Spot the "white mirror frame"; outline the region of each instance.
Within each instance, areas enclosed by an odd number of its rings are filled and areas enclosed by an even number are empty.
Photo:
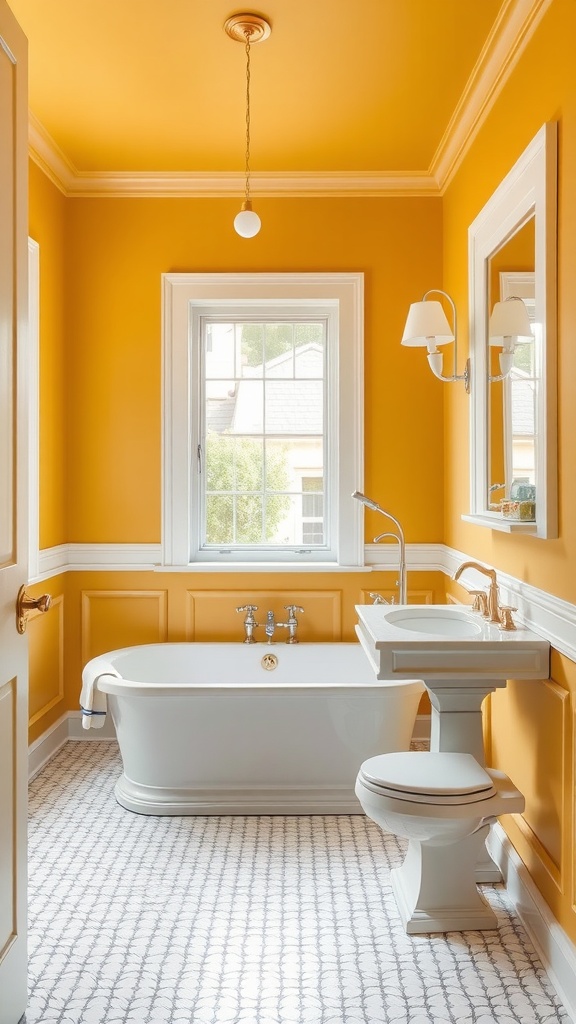
[[[557,145],[557,124],[549,121],[540,130],[469,228],[469,291],[471,367],[470,456],[471,512],[461,517],[465,520],[502,531],[528,533],[545,539],[558,536],[557,492],[556,297]],[[536,521],[530,523],[504,519],[501,514],[488,510],[489,468],[488,435],[488,261],[531,216],[535,216],[535,290],[536,320],[542,324],[541,347],[537,357],[541,381],[537,401],[536,484]]]

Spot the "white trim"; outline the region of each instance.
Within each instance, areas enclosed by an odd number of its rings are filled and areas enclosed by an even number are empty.
[[[448,124],[429,169],[403,172],[370,171],[348,172],[251,172],[252,196],[289,197],[336,196],[359,197],[404,196],[437,196],[443,193],[456,173],[481,127],[552,0],[509,0],[502,7]],[[31,112],[29,126],[30,157],[66,196],[186,197],[190,196],[223,197],[243,194],[244,176],[236,172],[205,173],[199,172],[81,172],[71,162],[35,116]]]
[[[445,546],[441,544],[406,544],[406,560],[408,569],[414,571],[444,571],[444,558]],[[372,544],[365,545],[365,562],[375,571],[398,571],[398,546],[394,544]]]
[[[40,256],[39,243],[28,237],[28,363],[29,385],[28,418],[28,496],[29,500],[28,523],[28,579],[38,576],[39,571],[39,388],[39,321],[40,281]]]
[[[516,66],[552,0],[510,0],[503,4],[459,100],[431,162],[429,172],[438,183],[441,194],[445,192],[458,170],[511,74]]]
[[[536,481],[536,523],[523,526],[540,538],[552,538],[558,535],[557,483],[556,332],[556,284],[557,122],[547,122],[542,126],[469,227],[468,236],[469,329],[473,387],[470,408],[470,511],[465,520],[487,526],[490,520],[486,513],[490,483],[487,419],[488,379],[486,269],[491,256],[531,217],[535,222],[535,286],[536,314],[540,329],[536,357],[538,361],[540,385],[537,392]]]
[[[317,563],[304,566],[279,565],[203,564],[175,566],[160,566],[161,545],[94,545],[65,545],[40,551],[40,573],[37,582],[68,571],[149,571],[190,573],[195,572],[310,572],[348,572],[395,571],[397,567],[396,548],[391,545],[365,545],[365,566],[342,566],[332,567]],[[503,601],[519,609],[514,618],[549,641],[553,648],[572,661],[576,662],[576,605],[530,585],[517,578],[498,570],[498,578]],[[439,571],[451,577],[462,562],[479,559],[442,544],[407,544],[406,549],[408,569],[412,571]],[[468,588],[485,587],[485,577],[473,570],[467,570],[462,579]]]
[[[56,754],[69,739],[69,732],[68,713],[65,713],[37,739],[28,746],[28,780],[32,780],[41,770]]]
[[[149,571],[155,568],[161,557],[161,544],[67,544],[41,550],[39,554],[38,574],[30,582],[38,582],[68,571],[128,570]]]
[[[488,841],[490,853],[501,871],[505,882],[507,893],[536,950],[546,972],[558,996],[572,1021],[576,1021],[576,948],[557,921],[532,880],[527,869],[500,825],[496,824],[492,829]]]
[[[338,452],[337,472],[330,481],[331,498],[336,504],[333,520],[335,527],[330,541],[331,551],[296,555],[291,548],[284,560],[281,553],[270,552],[270,558],[287,565],[305,566],[308,562],[321,563],[327,567],[363,565],[362,517],[360,507],[350,499],[351,492],[362,484],[364,415],[363,410],[363,309],[364,275],[358,272],[338,273],[300,273],[179,273],[162,275],[163,348],[162,535],[162,566],[181,567],[190,563],[205,564],[191,525],[198,506],[194,454],[199,440],[193,412],[198,385],[197,354],[192,326],[196,312],[234,306],[253,307],[336,307],[334,314],[338,324],[332,358],[338,369],[337,384],[331,396],[339,413],[330,434],[333,450]],[[264,563],[267,553],[263,545],[255,561],[239,552],[237,560],[253,571]],[[215,553],[214,561],[229,564]]]

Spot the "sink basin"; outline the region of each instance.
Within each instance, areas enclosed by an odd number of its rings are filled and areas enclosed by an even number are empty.
[[[392,605],[363,605],[356,608],[358,616],[357,635],[376,672],[379,679],[406,678],[422,678],[427,684],[429,680],[456,680],[464,686],[484,680],[500,680],[515,679],[546,679],[549,674],[549,642],[523,627],[511,632],[503,631],[472,611],[468,605]]]
[[[428,606],[406,606],[388,611],[385,615],[386,621],[398,628],[416,633],[455,638],[468,638],[482,636],[484,623],[480,622],[469,613],[451,606]]]

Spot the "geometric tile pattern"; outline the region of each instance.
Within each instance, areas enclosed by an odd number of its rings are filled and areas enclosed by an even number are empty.
[[[405,845],[362,816],[153,817],[136,815],[117,806],[111,790],[121,771],[118,749],[112,742],[68,742],[30,785],[30,999],[25,1024],[162,1024],[485,1024],[569,1024],[502,886],[485,886],[483,890],[498,918],[498,931],[406,936],[400,924],[389,882],[389,869],[402,861]]]

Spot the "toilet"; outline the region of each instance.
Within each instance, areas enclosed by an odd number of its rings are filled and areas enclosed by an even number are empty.
[[[362,763],[356,782],[355,792],[366,814],[385,831],[408,839],[408,850],[402,866],[391,871],[391,882],[402,922],[408,934],[497,928],[497,917],[478,891],[475,880],[476,864],[491,825],[500,814],[521,812],[524,808],[524,798],[503,773],[483,767],[468,753],[410,751],[377,755]]]

